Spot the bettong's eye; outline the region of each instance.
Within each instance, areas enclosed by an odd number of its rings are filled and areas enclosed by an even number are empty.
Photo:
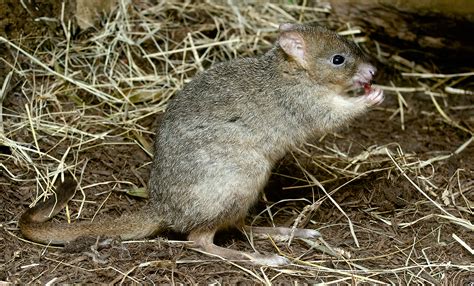
[[[335,55],[334,55],[331,60],[332,64],[336,65],[337,66],[342,65],[345,61],[345,57],[341,55],[337,55],[339,54]]]

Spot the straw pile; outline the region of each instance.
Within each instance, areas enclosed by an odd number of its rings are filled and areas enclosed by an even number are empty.
[[[37,34],[37,47],[25,46],[19,38],[0,38],[12,55],[1,63],[9,67],[0,95],[0,187],[5,208],[0,245],[4,246],[5,256],[0,280],[15,282],[95,282],[222,283],[245,282],[266,284],[295,282],[355,284],[362,282],[385,284],[472,282],[473,259],[472,216],[474,180],[473,155],[473,116],[474,104],[471,81],[474,71],[461,71],[456,74],[439,74],[435,66],[405,59],[388,45],[371,41],[361,27],[355,27],[331,17],[330,7],[326,4],[298,5],[290,1],[279,4],[236,3],[237,1],[196,3],[192,1],[119,1],[120,5],[97,28],[73,35],[71,21],[59,19],[60,32],[54,36]],[[380,63],[381,77],[378,84],[386,91],[386,103],[339,133],[322,135],[285,158],[277,169],[262,203],[265,207],[251,222],[263,225],[274,224],[321,229],[323,239],[313,241],[297,239],[284,243],[231,236],[220,243],[230,247],[250,251],[249,243],[260,252],[279,252],[293,261],[292,265],[278,268],[252,266],[210,257],[183,248],[180,242],[161,239],[129,242],[102,251],[95,248],[83,255],[64,253],[53,248],[22,242],[16,223],[20,213],[32,204],[51,194],[51,187],[63,171],[72,171],[80,182],[79,195],[63,215],[69,220],[91,218],[103,211],[116,216],[118,210],[140,207],[141,202],[123,195],[123,191],[143,197],[152,153],[153,121],[165,111],[168,100],[198,73],[215,63],[238,57],[259,55],[271,47],[278,24],[283,22],[319,22],[356,41]]]

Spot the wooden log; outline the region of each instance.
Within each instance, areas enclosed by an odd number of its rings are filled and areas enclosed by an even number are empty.
[[[372,39],[404,49],[414,49],[433,54],[448,61],[473,65],[474,47],[474,0],[416,0],[404,1],[382,0],[331,0],[335,17],[347,22],[364,27]]]

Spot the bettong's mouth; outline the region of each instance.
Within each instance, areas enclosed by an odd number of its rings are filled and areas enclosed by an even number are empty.
[[[372,90],[372,80],[375,74],[376,68],[368,64],[364,64],[362,65],[361,65],[357,73],[353,78],[352,80],[353,84],[353,88],[356,90],[356,94],[358,95],[362,94],[364,95],[368,95]]]
[[[356,90],[361,92],[363,88],[363,95],[367,95],[371,92],[372,88],[372,82],[370,81],[358,81],[354,83],[354,88],[355,86]]]
[[[353,96],[365,96],[369,94],[372,90],[372,81],[368,79],[362,79],[359,77],[355,77],[352,81],[347,90],[346,91],[348,95]]]

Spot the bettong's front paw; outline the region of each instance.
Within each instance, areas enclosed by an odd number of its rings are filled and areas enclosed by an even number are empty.
[[[382,103],[384,99],[384,97],[383,90],[379,88],[370,88],[370,89],[363,97],[367,104],[370,106],[378,105]]]

